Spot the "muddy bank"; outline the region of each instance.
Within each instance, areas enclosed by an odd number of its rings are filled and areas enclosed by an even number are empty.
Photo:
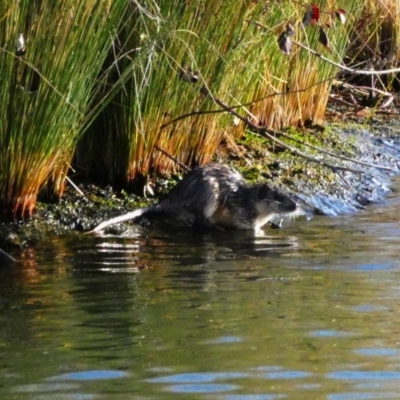
[[[351,148],[347,155],[363,163],[385,167],[386,169],[335,159],[331,157],[324,157],[325,160],[350,169],[359,169],[363,173],[355,173],[348,171],[325,171],[320,180],[310,178],[305,174],[295,181],[295,189],[299,197],[314,207],[318,213],[333,216],[340,214],[354,212],[365,207],[372,202],[376,202],[385,197],[391,190],[391,178],[400,173],[400,125],[388,127],[382,124],[372,129],[362,129],[356,128],[338,129],[337,133],[347,142]]]
[[[222,145],[214,161],[231,164],[241,171],[247,180],[267,180],[281,185],[294,194],[309,212],[334,216],[340,214],[354,212],[382,199],[390,192],[390,181],[400,170],[400,125],[378,123],[373,128],[356,126],[344,128],[331,126],[319,132],[312,130],[303,136],[304,143],[318,143],[318,147],[325,146],[327,150],[352,158],[363,163],[374,164],[388,168],[383,169],[362,165],[323,154],[309,148],[300,146],[301,150],[328,163],[353,170],[359,170],[363,173],[334,170],[303,159],[260,138],[250,134],[233,149]],[[47,204],[39,202],[34,217],[27,221],[4,224],[0,226],[0,247],[7,250],[17,247],[33,246],[38,242],[55,235],[80,235],[105,220],[157,201],[157,197],[150,199],[120,191],[114,191],[109,187],[103,188],[88,184],[79,184],[79,191],[69,185],[63,199],[56,204]],[[161,195],[170,188],[179,177],[155,178],[153,188]],[[124,226],[109,227],[115,233],[123,232]]]

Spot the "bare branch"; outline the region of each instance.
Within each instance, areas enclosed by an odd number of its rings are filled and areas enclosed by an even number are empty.
[[[356,163],[360,165],[391,171],[393,169],[392,168],[370,163],[355,160],[349,157],[344,156],[339,154],[328,151],[316,146],[303,142],[302,141],[282,132],[278,132],[266,129],[266,131],[268,131],[273,134],[279,135],[289,139],[295,142],[315,150],[317,150],[317,151],[339,159]]]
[[[161,148],[157,145],[154,145],[154,147],[162,153],[173,161],[181,167],[187,171],[188,171],[192,170],[184,164],[182,163],[176,158]]]
[[[257,103],[272,97],[279,96],[285,96],[296,93],[301,93],[307,91],[313,87],[335,79],[333,76],[329,78],[325,79],[312,84],[304,88],[282,92],[277,92],[263,96],[257,99],[250,102],[237,105],[233,106],[229,106],[229,110],[233,110],[245,107],[251,106]],[[160,127],[161,130],[174,123],[192,116],[199,115],[215,114],[225,112],[228,110],[222,108],[215,110],[193,111],[179,116],[167,122]]]
[[[267,128],[257,126],[248,119],[242,116],[223,102],[212,95],[208,88],[203,87],[202,92],[213,100],[217,104],[243,122],[254,131],[260,135],[269,139],[275,142],[292,153],[310,161],[314,162],[329,168],[335,171],[341,170],[356,173],[364,173],[364,170],[349,168],[331,164],[317,158],[310,156],[294,147],[290,146],[273,136],[274,131],[268,132]],[[379,169],[392,171],[392,168],[363,162],[359,161],[326,151],[321,151],[334,157],[347,160],[357,164],[372,167]],[[316,146],[309,145],[307,146],[312,147],[317,150],[323,150],[316,147]],[[279,133],[282,135],[292,139],[288,134]]]
[[[384,70],[358,70],[351,68],[339,63],[337,63],[330,59],[324,56],[320,53],[310,48],[299,42],[292,40],[292,43],[306,50],[310,53],[324,61],[341,69],[348,72],[359,75],[380,75],[391,74],[400,72],[400,68],[395,68]],[[269,31],[272,31],[268,27],[256,21],[251,21],[247,21],[250,22]]]

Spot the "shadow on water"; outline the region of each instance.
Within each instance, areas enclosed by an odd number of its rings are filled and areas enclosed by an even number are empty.
[[[399,301],[400,263],[400,225],[397,217],[400,199],[394,196],[382,206],[375,205],[360,213],[336,218],[317,217],[310,221],[300,220],[281,230],[269,230],[264,237],[254,237],[242,232],[197,233],[192,231],[154,231],[133,227],[121,236],[88,237],[81,235],[65,238],[54,238],[20,255],[20,265],[0,271],[0,397],[7,399],[87,399],[166,398],[243,400],[284,398],[345,400],[350,399],[397,399],[400,387]]]
[[[219,231],[197,232],[191,229],[182,229],[170,232],[159,230],[149,230],[143,231],[137,228],[131,228],[122,236],[105,235],[96,239],[96,250],[89,255],[87,262],[92,263],[97,261],[92,258],[96,253],[99,258],[98,262],[102,265],[109,263],[114,266],[119,263],[122,265],[139,262],[141,257],[150,256],[153,261],[170,259],[182,264],[190,265],[206,264],[210,261],[236,259],[248,259],[253,257],[276,256],[287,251],[287,249],[297,247],[298,237],[277,232],[273,235],[254,236],[253,232],[243,231]],[[93,242],[89,241],[88,245],[93,247]]]

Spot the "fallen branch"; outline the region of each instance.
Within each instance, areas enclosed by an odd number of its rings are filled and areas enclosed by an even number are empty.
[[[297,93],[301,93],[307,91],[313,87],[332,80],[336,78],[332,77],[317,82],[310,85],[306,87],[301,89],[291,90],[283,92],[277,92],[263,96],[257,99],[250,102],[233,106],[229,106],[229,110],[233,110],[254,105],[269,98],[277,96],[285,96]],[[174,123],[192,116],[204,115],[211,114],[215,114],[228,111],[226,109],[220,108],[221,109],[214,110],[192,111],[188,113],[179,116],[167,122],[160,127],[161,130]]]
[[[344,167],[337,165],[331,164],[317,158],[310,156],[294,147],[290,146],[273,136],[278,132],[270,131],[265,127],[260,127],[251,122],[250,120],[242,116],[220,100],[213,96],[208,88],[205,86],[200,90],[223,109],[242,121],[255,132],[261,136],[265,137],[277,143],[288,151],[305,159],[319,164],[329,168],[335,171],[341,170],[356,173],[362,173],[366,172],[362,170]],[[320,149],[318,147],[306,144],[299,141],[300,143],[308,146],[337,158],[342,159],[361,165],[372,167],[379,169],[392,171],[392,168],[373,164],[366,163]],[[281,135],[293,140],[292,136],[282,133],[278,133]]]
[[[394,96],[390,93],[373,87],[361,86],[357,86],[347,83],[339,81],[340,82],[335,82],[336,85],[344,89],[340,94],[344,97],[343,95],[348,93],[351,98],[353,105],[357,107],[362,107],[356,100],[353,95],[359,95],[367,97],[368,96],[373,96],[374,104],[370,104],[372,105],[377,104],[377,102],[382,100],[382,104],[379,104],[378,108],[381,109],[388,107],[394,100]],[[376,94],[380,96],[374,96],[371,94]],[[382,98],[386,98],[385,102]]]
[[[286,144],[267,132],[265,128],[264,130],[259,130],[257,133],[264,137],[265,137],[274,141],[283,147],[288,150],[293,154],[297,155],[305,159],[319,164],[331,169],[336,172],[340,170],[360,174],[365,172],[362,170],[344,167],[328,163],[324,161],[314,157],[308,155],[293,147]]]
[[[371,167],[384,170],[392,171],[392,168],[379,165],[365,162],[352,159],[352,158],[348,157],[322,149],[322,148],[303,142],[302,141],[282,132],[273,131],[271,130],[267,130],[274,134],[276,134],[282,136],[302,145],[318,151],[319,152],[326,154],[335,158],[341,159],[347,161],[353,162],[364,166]]]
[[[187,171],[188,171],[192,170],[187,166],[179,161],[178,159],[167,152],[161,148],[157,145],[154,145],[154,149],[155,148],[169,158],[181,167]]]
[[[356,173],[362,173],[365,171],[330,164],[323,161],[317,158],[308,155],[297,149],[293,147],[288,145],[275,137],[272,134],[268,133],[266,128],[257,126],[247,119],[242,116],[220,100],[214,97],[211,93],[208,88],[204,86],[202,89],[203,93],[209,97],[217,104],[224,109],[239,119],[243,122],[254,131],[260,135],[269,139],[277,143],[287,150],[296,155],[300,156],[305,159],[325,166],[335,171],[342,170],[351,172]]]
[[[364,86],[356,86],[348,83],[340,82],[336,82],[338,86],[340,86],[344,88],[345,89],[353,91],[357,93],[357,92],[363,95],[367,95],[369,91],[370,92],[373,92],[381,95],[387,97],[393,97],[393,95],[386,91],[381,90],[376,88]]]

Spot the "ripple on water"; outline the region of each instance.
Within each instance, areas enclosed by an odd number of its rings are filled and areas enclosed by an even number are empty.
[[[377,371],[353,371],[347,370],[349,371],[343,370],[345,371],[336,371],[331,373],[327,373],[326,377],[330,379],[341,380],[351,380],[358,381],[363,380],[372,381],[395,380],[400,380],[400,372],[396,371],[383,371],[385,370]]]
[[[231,391],[236,390],[240,388],[240,386],[231,384],[183,384],[179,385],[173,385],[166,387],[166,391],[177,393],[215,393],[220,392]]]
[[[147,379],[146,381],[152,383],[170,384],[163,389],[167,391],[177,393],[215,393],[231,391],[240,389],[240,386],[235,384],[219,383],[214,383],[215,381],[233,379],[248,378],[251,374],[239,372],[206,372],[204,373],[183,373]]]
[[[362,265],[357,265],[352,268],[353,270],[358,271],[368,272],[379,271],[384,271],[388,270],[393,269],[393,266],[388,264],[360,264]]]
[[[253,376],[256,378],[263,379],[282,380],[293,379],[297,379],[308,378],[314,374],[308,372],[296,370],[286,370],[278,366],[274,366],[262,366],[251,369],[257,373]]]
[[[90,370],[88,371],[84,371],[68,373],[51,377],[46,380],[50,381],[67,380],[80,381],[103,380],[107,379],[111,379],[124,378],[130,375],[126,372],[114,370]]]
[[[257,379],[268,379],[279,380],[296,379],[300,379],[307,378],[313,375],[311,372],[302,371],[294,370],[288,370],[278,366],[274,365],[265,365],[261,366],[250,369],[255,372],[252,376]]]
[[[226,400],[275,400],[285,398],[287,397],[287,395],[281,394],[252,394],[234,395],[230,394],[223,397],[221,397],[221,399]]]
[[[60,400],[92,400],[96,399],[96,400],[100,398],[98,394],[91,394],[81,393],[77,392],[79,393],[57,393],[57,394],[56,398],[53,394],[48,393],[44,394],[43,393],[35,395],[32,399],[33,400],[55,400],[53,399]]]
[[[356,353],[360,355],[376,357],[385,357],[396,356],[400,355],[400,351],[399,349],[389,348],[361,348],[352,350]]]
[[[387,307],[377,305],[373,304],[363,304],[356,306],[352,307],[352,311],[353,310],[357,312],[377,312],[387,310]]]
[[[258,375],[259,378],[275,380],[281,380],[298,379],[307,378],[313,375],[312,373],[307,372],[303,371],[291,370],[284,370],[282,371],[268,372]]]
[[[58,392],[74,390],[78,389],[80,385],[69,383],[42,383],[38,384],[31,384],[21,385],[13,388],[13,392],[24,393],[39,393]]]
[[[166,376],[147,379],[146,381],[152,383],[200,383],[213,382],[218,380],[229,379],[247,378],[250,374],[239,372],[218,372],[214,373],[206,372],[204,373],[186,373],[170,375]]]
[[[238,343],[243,342],[243,338],[236,336],[223,336],[213,339],[207,341],[206,344],[221,344]]]
[[[392,393],[394,392],[384,393],[376,393],[356,392],[347,392],[345,393],[331,394],[327,396],[327,400],[364,400],[375,399],[373,400],[380,399],[394,399],[398,397],[398,394]]]
[[[265,366],[260,366],[252,368],[252,370],[256,371],[267,372],[282,371],[283,369],[282,367],[273,365],[263,365]]]
[[[317,330],[309,333],[310,336],[315,337],[321,338],[340,337],[347,337],[354,336],[355,334],[351,332],[346,331],[328,330]]]

